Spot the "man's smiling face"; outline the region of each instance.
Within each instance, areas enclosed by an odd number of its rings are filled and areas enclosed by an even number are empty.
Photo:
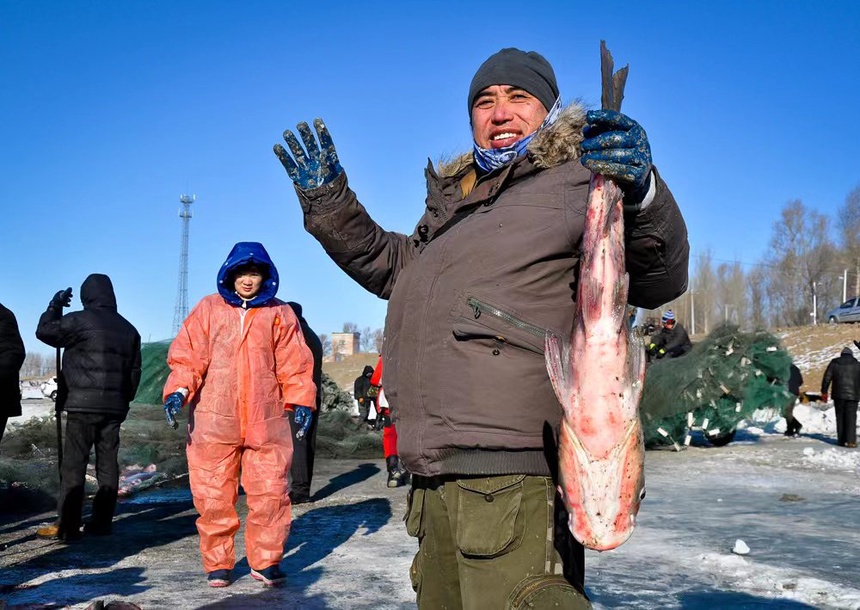
[[[482,148],[495,149],[508,147],[537,130],[549,112],[538,99],[523,89],[508,85],[493,85],[481,91],[474,101],[471,112],[473,135],[475,142]]]

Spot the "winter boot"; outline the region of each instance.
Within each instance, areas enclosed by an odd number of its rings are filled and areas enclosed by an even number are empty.
[[[387,487],[394,488],[406,485],[409,481],[410,476],[408,472],[400,467],[398,456],[393,455],[386,458],[388,473]]]

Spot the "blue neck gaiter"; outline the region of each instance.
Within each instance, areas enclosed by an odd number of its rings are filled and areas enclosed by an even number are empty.
[[[560,114],[562,109],[560,95],[537,130],[510,146],[497,149],[488,149],[480,147],[475,141],[474,145],[474,158],[477,165],[484,171],[488,173],[505,165],[524,153],[533,137],[540,131],[555,122]]]

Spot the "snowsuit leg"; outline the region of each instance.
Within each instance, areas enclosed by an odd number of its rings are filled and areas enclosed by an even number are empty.
[[[223,443],[206,443],[191,437],[187,446],[187,454],[189,466],[189,479],[195,507],[200,515],[196,522],[200,540],[200,547],[204,569],[207,573],[221,569],[233,569],[235,564],[234,535],[241,525],[235,507],[238,496],[238,479],[242,448],[237,445]]]
[[[397,434],[395,425],[391,424],[383,427],[383,434],[382,438],[383,442],[384,456],[386,459],[392,456],[398,456],[397,447]]]
[[[242,486],[246,493],[248,512],[245,524],[246,553],[250,567],[256,571],[281,563],[291,524],[291,502],[289,496],[288,474],[290,470],[293,449],[289,431],[289,421],[285,414],[281,421],[285,432],[278,441],[268,440],[258,444],[249,436],[242,458]]]

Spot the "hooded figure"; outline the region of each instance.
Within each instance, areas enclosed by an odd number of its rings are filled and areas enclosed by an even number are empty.
[[[218,293],[205,296],[190,313],[168,351],[168,362],[171,372],[164,389],[164,397],[180,391],[190,407],[187,447],[190,482],[195,506],[200,514],[197,522],[204,569],[209,575],[209,586],[227,586],[235,563],[234,536],[240,525],[235,506],[238,496],[239,474],[247,498],[248,514],[245,526],[246,553],[253,577],[271,586],[285,580],[279,568],[291,524],[291,505],[288,493],[288,478],[293,450],[288,412],[299,406],[316,408],[316,389],[313,378],[313,359],[293,310],[275,297],[278,287],[278,273],[263,245],[255,242],[239,242],[233,248],[216,276]]]
[[[2,439],[7,419],[21,415],[21,400],[19,380],[19,372],[25,359],[25,349],[14,314],[0,303],[0,441]]]
[[[374,373],[374,369],[371,365],[366,365],[363,370],[361,375],[356,378],[354,382],[354,397],[359,406],[359,417],[358,428],[361,428],[368,420],[371,404],[376,399],[368,394],[371,387],[371,378]]]
[[[860,399],[860,363],[854,358],[852,348],[844,347],[841,351],[840,356],[829,363],[822,380],[821,389],[822,398],[826,401],[832,383],[832,390],[829,395],[834,403],[837,429],[837,445],[856,448],[857,444],[856,426],[858,403]]]
[[[141,375],[140,335],[133,325],[118,313],[116,299],[110,278],[103,274],[90,274],[83,283],[80,294],[84,310],[63,316],[62,310],[70,301],[71,293],[58,292],[40,318],[36,334],[37,338],[52,347],[63,348],[62,371],[58,381],[57,405],[67,412],[61,487],[58,502],[59,519],[56,523],[36,530],[39,537],[71,540],[79,537],[86,470],[91,449],[95,446],[97,476],[99,488],[93,502],[92,515],[85,527],[85,533],[99,535],[111,534],[117,494],[119,474],[118,463],[119,432],[137,390]]]

